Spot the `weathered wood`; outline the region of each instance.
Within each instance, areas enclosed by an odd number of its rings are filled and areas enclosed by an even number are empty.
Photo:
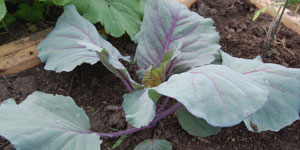
[[[291,10],[286,9],[283,16],[282,21],[283,24],[292,30],[293,30],[299,34],[300,34],[300,15],[291,11]],[[273,6],[271,0],[250,0],[250,2],[254,4],[257,8],[261,9],[263,8],[267,8],[265,12],[266,13],[274,17],[275,16],[277,11],[280,8],[277,6]]]
[[[5,75],[8,74],[13,74],[33,67],[41,63],[37,56],[38,52],[36,49],[37,44],[44,39],[47,34],[52,30],[50,28],[32,35],[10,43],[2,46],[0,46],[0,69],[1,73]]]
[[[36,48],[39,42],[43,40],[46,36],[52,29],[53,28],[50,28],[32,35],[10,43],[2,46],[0,46],[0,71],[3,75],[19,73],[21,71],[34,67],[39,64],[41,63],[39,58],[37,57],[38,53],[38,51]],[[177,1],[189,7],[197,0],[174,0],[172,1]]]
[[[189,8],[191,7],[194,2],[196,2],[196,0],[172,0],[175,1],[179,2],[185,5]]]

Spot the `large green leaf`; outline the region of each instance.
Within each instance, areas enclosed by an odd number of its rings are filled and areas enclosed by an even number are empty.
[[[0,0],[0,21],[3,19],[7,11],[6,6],[4,0]]]
[[[77,66],[83,63],[95,64],[99,59],[95,51],[91,51],[84,46],[79,44],[80,41],[85,41],[97,46],[101,48],[105,48],[111,55],[118,59],[123,59],[129,62],[129,58],[121,56],[118,50],[105,40],[101,38],[96,29],[93,25],[81,16],[79,14],[76,9],[73,5],[69,5],[65,7],[64,13],[60,16],[54,29],[50,34],[48,34],[47,38],[38,45],[38,49],[40,50],[39,55],[40,59],[44,62],[46,62],[45,69],[49,70],[53,70],[57,72],[67,71],[71,71]]]
[[[292,4],[296,3],[300,3],[300,0],[291,0],[288,2]]]
[[[155,69],[162,61],[164,55],[170,48],[175,47],[178,43],[182,43],[182,47],[178,50],[182,52],[175,63],[175,66],[173,72],[182,72],[194,67],[210,63],[215,60],[215,55],[217,55],[220,45],[218,44],[219,36],[214,27],[212,19],[206,19],[191,11],[185,6],[177,2],[173,2],[169,0],[148,0],[145,7],[144,19],[141,27],[141,31],[137,34],[136,39],[138,41],[138,45],[135,58],[139,66],[143,68],[147,68],[153,64]]]
[[[169,142],[165,140],[155,139],[153,143],[153,140],[149,139],[146,140],[137,145],[134,149],[135,150],[172,150],[172,146]]]
[[[263,79],[269,82],[270,93],[268,97],[268,101],[264,107],[259,110],[254,114],[250,115],[250,117],[244,120],[245,123],[248,129],[252,131],[263,131],[268,130],[277,131],[299,119],[300,103],[300,69],[288,68],[275,64],[267,63],[263,63],[259,57],[251,60],[247,59],[235,58],[223,52],[222,53],[223,64],[229,67],[232,69],[244,74],[247,77],[253,80],[253,82],[260,82],[256,79]]]
[[[4,29],[8,30],[7,27],[11,24],[15,22],[16,20],[15,16],[10,14],[11,13],[6,13],[5,17],[0,21],[0,30],[2,28],[6,28]]]
[[[126,114],[126,120],[133,126],[137,128],[139,128],[143,126],[147,126],[155,117],[156,113],[156,104],[151,98],[149,95],[149,88],[133,91],[123,96],[124,97],[123,108]]]
[[[178,118],[178,120],[182,128],[190,134],[194,136],[203,137],[207,137],[213,135],[215,135],[222,129],[218,127],[214,127],[210,125],[204,120],[200,118],[195,117],[184,108],[179,108],[181,109],[176,110],[176,114]]]
[[[15,16],[21,19],[29,21],[40,21],[44,19],[44,17],[43,15],[45,3],[41,3],[41,2],[36,1],[31,5],[30,5],[27,3],[20,3],[19,5],[19,9],[15,12]]]
[[[105,31],[115,37],[119,37],[127,32],[131,39],[134,39],[136,33],[139,31],[143,15],[142,6],[144,0],[74,0],[70,3],[73,3],[79,9],[83,16],[93,23],[101,22],[105,29]]]
[[[64,5],[71,1],[72,0],[53,0],[53,3],[57,5]]]
[[[266,103],[269,91],[266,80],[261,82],[263,83],[258,84],[239,73],[232,70],[225,66],[217,65],[206,65],[208,66],[198,67],[187,72],[171,76],[168,81],[154,88],[160,94],[171,97],[182,103],[190,113],[199,118],[202,118],[208,122],[211,126],[222,127],[231,126],[237,124],[251,114],[255,112]]]
[[[63,96],[47,94],[39,92],[35,92],[29,96],[20,104],[18,106],[12,98],[3,102],[0,107],[0,135],[6,138],[19,150],[100,150],[100,145],[102,142],[97,134],[90,131],[89,119],[83,110],[76,105],[72,99],[72,98]]]

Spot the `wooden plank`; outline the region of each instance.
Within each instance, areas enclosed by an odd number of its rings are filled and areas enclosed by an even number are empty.
[[[291,11],[292,10],[286,9],[283,16],[282,21],[283,24],[292,30],[300,34],[300,15]],[[261,9],[263,8],[267,8],[265,12],[266,13],[274,17],[275,16],[278,9],[279,9],[278,5],[277,7],[273,6],[271,0],[250,0],[250,2],[254,4],[257,8]]]
[[[8,74],[13,74],[33,67],[41,63],[38,57],[37,58],[38,50],[37,51],[36,48],[37,44],[45,38],[47,34],[51,31],[52,28],[50,28],[32,35],[10,43],[6,44],[7,45],[0,46],[0,69],[1,73],[5,75]]]
[[[36,48],[39,42],[41,42],[52,29],[53,28],[50,28],[32,35],[10,43],[2,46],[0,46],[0,71],[3,75],[19,73],[21,71],[34,67],[39,64],[41,63],[39,58],[37,57],[38,53],[38,51]],[[191,7],[191,5],[197,0],[174,0],[172,1],[177,1],[187,6],[187,7]]]
[[[194,2],[196,2],[196,0],[172,0],[175,1],[179,2],[185,5],[189,8],[191,7]]]

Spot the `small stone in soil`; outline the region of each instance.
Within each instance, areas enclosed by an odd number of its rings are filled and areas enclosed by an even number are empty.
[[[116,111],[121,109],[123,108],[119,106],[109,105],[105,107],[104,110],[105,111]]]
[[[216,15],[218,13],[217,9],[214,8],[209,11],[210,15]]]

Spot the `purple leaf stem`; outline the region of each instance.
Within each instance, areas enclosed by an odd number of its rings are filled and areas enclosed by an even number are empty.
[[[160,114],[165,108],[170,98],[168,97],[166,97],[163,102],[163,103],[160,107],[157,112],[157,114]]]
[[[118,137],[124,135],[132,134],[139,131],[146,129],[151,128],[155,126],[159,120],[171,114],[179,108],[181,108],[183,105],[180,103],[178,103],[172,106],[172,107],[161,113],[157,114],[157,117],[147,126],[140,128],[133,128],[123,131],[112,133],[96,133],[102,138],[107,138]]]
[[[156,122],[165,117],[171,114],[178,109],[184,106],[180,103],[178,103],[174,105],[170,108],[163,112],[159,114],[157,114],[157,115],[153,122]]]
[[[112,133],[98,133],[98,135],[102,138],[106,138],[119,137],[119,136],[131,134],[136,132],[142,130],[153,127],[149,125],[141,128],[133,128],[123,131]]]
[[[133,90],[132,86],[129,84],[127,80],[123,79],[121,79],[122,82],[126,88],[129,92]]]

